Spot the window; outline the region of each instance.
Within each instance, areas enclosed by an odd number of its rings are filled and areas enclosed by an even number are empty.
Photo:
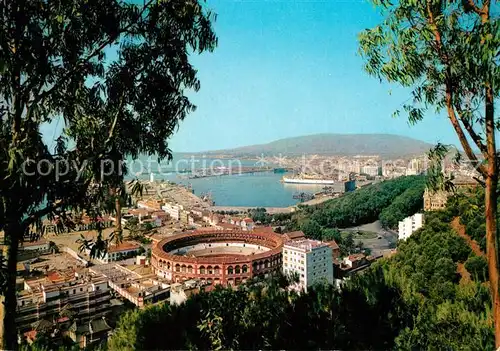
[[[98,285],[96,288],[96,291],[101,289],[100,288]]]

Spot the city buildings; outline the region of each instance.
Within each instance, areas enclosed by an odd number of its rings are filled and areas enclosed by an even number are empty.
[[[287,275],[298,275],[299,281],[295,286],[295,289],[307,291],[308,287],[321,282],[333,283],[333,256],[331,247],[326,243],[319,241],[308,239],[294,240],[286,242],[283,248],[283,272]]]
[[[76,342],[84,347],[107,337],[107,333],[110,329],[105,327],[106,322],[101,322],[110,311],[111,306],[110,302],[111,297],[107,281],[102,275],[83,270],[79,272],[52,272],[40,279],[25,280],[23,289],[17,296],[17,308],[16,323],[18,330],[28,338],[36,336],[37,331],[42,327],[46,330],[55,329],[68,335]]]
[[[182,211],[185,209],[182,205],[178,204],[165,203],[161,208],[164,211],[169,214],[171,218],[176,220],[180,220]]]
[[[413,234],[417,230],[423,226],[424,222],[424,216],[422,213],[418,213],[406,218],[399,222],[398,227],[398,240],[405,240]]]
[[[115,263],[110,264],[95,266],[91,270],[104,276],[108,281],[109,287],[115,291],[116,293],[136,306],[142,308],[147,305],[168,299],[170,295],[170,285],[162,282],[154,278],[151,271],[148,267],[138,266],[138,268],[144,268],[144,272],[134,271]]]

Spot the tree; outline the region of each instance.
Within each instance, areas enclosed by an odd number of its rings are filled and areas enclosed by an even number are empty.
[[[474,279],[476,279],[482,282],[486,280],[487,274],[487,263],[486,259],[482,256],[470,256],[465,263],[465,267]]]
[[[301,225],[301,229],[307,237],[309,237],[315,239],[321,239],[323,235],[323,233],[322,228],[320,224],[314,220],[309,220]]]
[[[381,24],[360,34],[360,52],[366,59],[366,69],[369,74],[406,87],[412,87],[413,104],[404,104],[404,109],[408,114],[411,124],[423,119],[425,111],[432,106],[439,111],[445,111],[469,160],[482,177],[481,183],[485,188],[486,244],[489,278],[494,310],[496,347],[500,347],[500,299],[497,224],[497,199],[498,171],[495,132],[500,124],[495,120],[494,107],[500,76],[498,54],[500,43],[500,26],[498,11],[492,11],[491,0],[467,0],[459,1],[427,0],[423,1],[403,0],[392,2],[385,0],[373,0],[381,9],[385,18]],[[483,160],[473,151],[473,146],[480,150]]]
[[[172,158],[167,139],[177,128],[179,121],[196,108],[183,93],[188,89],[198,90],[200,86],[195,70],[189,61],[189,54],[214,50],[217,40],[210,24],[215,16],[196,0],[150,0],[135,4],[114,0],[57,0],[48,2],[41,0],[21,0],[17,1],[0,1],[0,27],[3,34],[0,38],[0,163],[0,198],[0,230],[4,231],[5,287],[2,291],[3,302],[1,332],[2,349],[17,350],[15,283],[18,243],[23,240],[30,227],[41,233],[42,218],[58,216],[66,228],[71,228],[73,221],[67,210],[76,209],[84,211],[95,220],[99,235],[96,241],[83,243],[94,256],[105,251],[109,242],[101,236],[102,226],[98,220],[110,191],[121,187],[127,169],[123,161],[127,156],[136,157],[141,153],[156,154],[160,158]],[[46,145],[40,131],[40,125],[51,122],[62,125],[65,129],[54,145]]]

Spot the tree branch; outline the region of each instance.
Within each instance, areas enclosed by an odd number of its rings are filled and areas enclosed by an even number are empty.
[[[465,0],[463,4],[464,6],[467,10],[471,10],[475,12],[480,15],[481,15],[482,11],[482,9],[477,6],[474,1],[475,0]]]
[[[123,95],[120,99],[120,101],[111,126],[108,135],[108,137],[105,142],[105,147],[108,145],[113,136],[116,126],[118,118],[119,115],[123,106],[124,100]]]
[[[451,78],[452,77],[447,54],[443,51],[441,35],[434,19],[434,15],[431,8],[431,0],[427,0],[427,10],[429,23],[434,35],[437,47],[438,55],[444,60],[443,64],[447,67],[445,75],[446,99],[446,105],[449,118],[454,128],[468,158],[473,162],[476,169],[480,172],[482,176],[486,177],[487,171],[485,167],[481,163],[471,148],[470,144],[457,118],[453,104],[453,88]],[[470,127],[471,131],[475,134],[474,130]],[[464,123],[464,127],[468,128]]]
[[[54,203],[50,205],[48,205],[44,208],[40,210],[31,213],[27,218],[22,221],[21,226],[23,229],[23,231],[30,225],[36,221],[36,220],[53,212],[59,207],[63,205],[63,200],[59,200]]]
[[[155,0],[149,0],[144,6],[138,15],[136,21],[132,21],[114,35],[110,37],[102,43],[88,55],[73,66],[73,68],[68,71],[50,88],[44,92],[34,99],[33,103],[37,103],[49,95],[64,82],[73,74],[77,72],[80,67],[84,64],[88,62],[102,51],[106,46],[111,44],[114,41],[121,35],[126,32],[135,24],[137,20],[141,18],[144,13],[149,7],[153,2]]]
[[[447,108],[448,116],[455,130],[463,148],[468,158],[473,162],[476,169],[486,178],[487,171],[483,164],[479,161],[477,157],[474,153],[470,146],[470,144],[466,137],[460,124],[455,113],[452,102],[452,98],[453,96],[451,84],[449,81],[449,68],[447,69],[446,90],[446,104]]]
[[[456,103],[455,106],[455,110],[456,110],[460,120],[468,133],[476,145],[483,154],[483,156],[486,156],[487,152],[487,150],[486,146],[483,142],[482,138],[476,133],[468,119],[463,115],[463,112],[460,106],[460,104]]]

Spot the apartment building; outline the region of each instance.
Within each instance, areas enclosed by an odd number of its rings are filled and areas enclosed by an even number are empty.
[[[54,272],[41,279],[32,280],[24,282],[24,290],[20,292],[17,298],[17,309],[16,322],[18,330],[23,333],[32,330],[35,322],[43,321],[47,324],[50,323],[55,325],[70,314],[72,319],[76,324],[87,323],[92,320],[106,316],[110,311],[111,306],[110,302],[111,296],[107,281],[102,275],[85,273],[76,273],[72,276]]]
[[[413,234],[417,230],[423,226],[424,222],[424,214],[418,213],[406,218],[399,222],[398,229],[398,240],[405,240]]]
[[[362,174],[366,174],[373,177],[377,176],[381,174],[380,169],[381,168],[377,165],[366,165],[361,168],[361,172]]]
[[[164,283],[150,276],[150,271],[144,275],[132,270],[114,263],[101,265],[91,268],[91,271],[101,274],[108,279],[109,287],[122,297],[129,301],[139,308],[143,308],[144,306],[168,299],[170,295],[170,285]]]
[[[161,209],[169,214],[171,218],[176,220],[180,220],[181,214],[184,209],[184,207],[183,206],[179,204],[175,204],[165,203],[166,204],[162,206]]]
[[[283,247],[283,272],[287,275],[298,275],[299,281],[294,288],[301,290],[307,291],[308,287],[318,283],[324,282],[333,283],[333,259],[332,248],[326,243],[320,241],[308,239],[296,240],[287,242]]]

